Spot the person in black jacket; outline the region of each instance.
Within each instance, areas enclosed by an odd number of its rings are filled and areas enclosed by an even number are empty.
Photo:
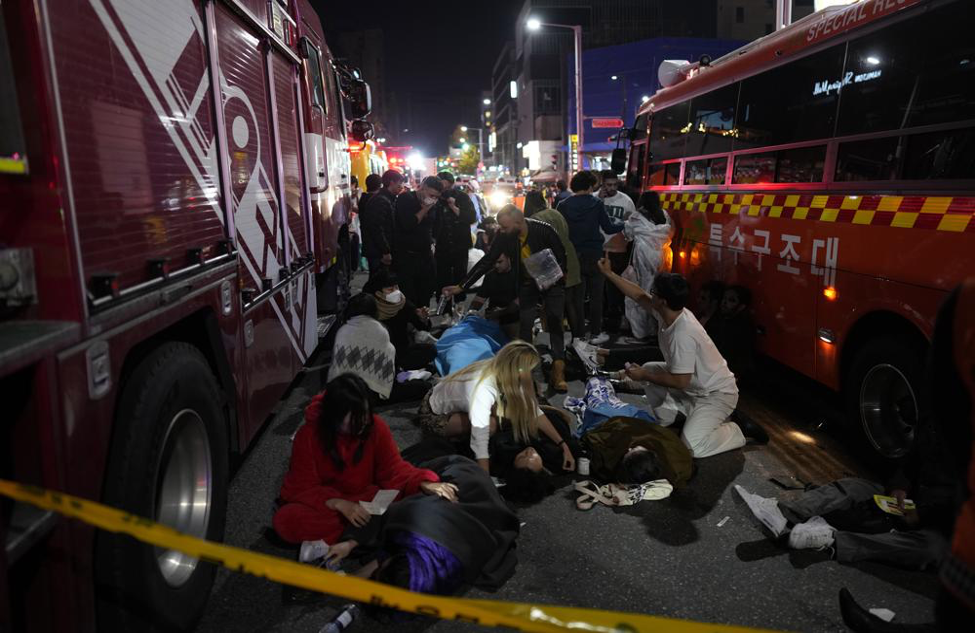
[[[365,208],[361,208],[361,226],[363,254],[367,258],[370,274],[374,275],[380,268],[390,266],[393,262],[394,209],[396,199],[403,190],[405,177],[397,170],[387,170],[381,178],[382,188],[369,198]]]
[[[552,226],[541,221],[525,218],[520,210],[510,203],[501,209],[497,215],[499,231],[489,251],[472,269],[462,284],[444,288],[443,293],[451,297],[467,290],[493,267],[501,254],[508,254],[516,271],[520,309],[520,339],[529,342],[533,341],[532,331],[538,303],[542,302],[548,326],[553,363],[550,376],[550,385],[556,392],[565,393],[568,387],[564,376],[565,362],[565,350],[563,332],[563,318],[565,302],[565,282],[567,263],[565,250],[558,234]],[[524,259],[550,248],[563,273],[563,278],[545,290],[540,290],[523,265]]]
[[[443,183],[444,191],[436,209],[435,224],[435,255],[438,288],[461,283],[467,273],[468,261],[468,252],[472,247],[472,238],[471,227],[476,221],[475,207],[468,194],[455,187],[454,177],[450,172],[444,171],[437,174],[437,178]]]
[[[423,179],[419,187],[414,191],[405,193],[398,198],[395,209],[394,269],[397,273],[401,289],[410,301],[420,307],[428,307],[435,288],[435,264],[432,253],[433,236],[437,206],[444,187],[438,178],[430,176]]]
[[[382,178],[379,174],[374,174],[372,173],[365,178],[366,191],[361,194],[359,201],[359,209],[364,210],[370,198],[380,190],[383,185]]]

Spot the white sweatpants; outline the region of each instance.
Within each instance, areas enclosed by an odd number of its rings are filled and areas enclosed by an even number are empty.
[[[671,425],[680,411],[687,417],[682,430],[682,439],[695,458],[703,458],[742,447],[747,441],[738,425],[727,420],[738,403],[738,394],[714,393],[704,396],[693,397],[683,391],[645,382],[644,388],[653,412],[663,425]],[[654,372],[665,371],[665,362],[650,362],[643,365],[645,369]]]

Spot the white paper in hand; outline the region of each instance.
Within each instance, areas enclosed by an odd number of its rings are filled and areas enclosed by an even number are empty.
[[[383,515],[386,510],[399,494],[399,490],[379,490],[376,494],[372,501],[359,501],[360,505],[372,515]]]

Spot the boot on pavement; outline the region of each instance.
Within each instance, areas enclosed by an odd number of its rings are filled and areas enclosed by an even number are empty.
[[[559,393],[566,393],[568,388],[565,376],[565,360],[555,360],[551,366],[550,385],[553,390]]]

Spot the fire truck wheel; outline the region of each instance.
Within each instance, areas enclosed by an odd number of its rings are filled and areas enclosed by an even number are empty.
[[[194,346],[175,342],[162,345],[141,361],[131,373],[121,397],[114,428],[104,495],[107,504],[170,526],[182,532],[220,542],[224,534],[228,478],[228,444],[221,392],[205,358]],[[99,532],[96,548],[96,574],[99,586],[99,630],[185,630],[191,628],[204,610],[216,572],[215,566],[177,552],[145,545],[125,536]]]
[[[892,459],[904,456],[912,446],[917,422],[921,411],[922,353],[892,338],[877,338],[867,342],[856,353],[849,372],[846,390],[850,420],[854,422],[852,429],[857,431],[869,451],[877,457]]]

